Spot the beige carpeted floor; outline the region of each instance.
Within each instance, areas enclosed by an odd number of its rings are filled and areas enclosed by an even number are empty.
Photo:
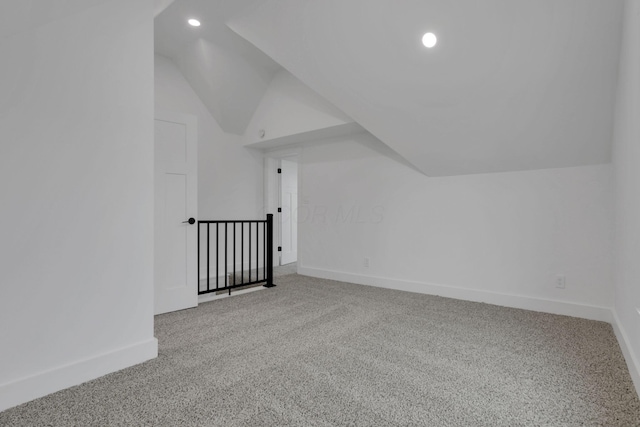
[[[611,326],[605,323],[304,277],[293,274],[279,277],[275,288],[206,303],[197,308],[156,317],[156,334],[161,345],[159,358],[0,413],[0,425],[9,426],[347,426],[640,426],[640,405]]]

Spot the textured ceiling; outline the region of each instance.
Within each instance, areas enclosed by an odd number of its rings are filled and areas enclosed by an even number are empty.
[[[348,0],[265,0],[254,3],[226,21],[230,27],[428,175],[434,176],[549,168],[604,163],[610,161],[613,114],[619,52],[622,5],[620,0]],[[427,51],[419,40],[426,30],[438,34],[439,44]]]
[[[166,7],[155,19],[155,51],[172,59],[176,64],[224,131],[242,135],[274,75],[281,67],[259,50],[225,26],[225,20],[251,7],[256,2],[252,0],[176,0],[166,8],[171,1],[163,0],[156,0],[156,11]],[[186,20],[193,17],[201,20],[201,27],[195,28],[188,25]]]

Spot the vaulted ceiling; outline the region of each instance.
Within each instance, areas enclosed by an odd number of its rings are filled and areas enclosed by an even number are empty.
[[[248,90],[242,96],[244,113],[258,105],[261,85],[248,82],[263,81],[265,85],[280,65],[287,70],[429,176],[495,172],[598,164],[610,161],[613,117],[623,8],[621,0],[346,0],[220,0],[214,1],[178,0],[156,19],[156,42],[163,54],[173,57],[212,111],[217,111],[222,121],[235,122],[227,128],[240,129],[250,118],[229,118],[242,113],[227,105],[229,98],[218,85],[221,77]],[[182,25],[189,12],[227,26],[203,37],[186,32],[178,38],[170,25]],[[436,33],[439,44],[428,50],[419,41],[427,30]],[[222,60],[253,69],[224,74]],[[227,32],[229,28],[247,41],[240,43]]]
[[[227,20],[253,4],[254,0],[173,0],[156,0],[156,11],[163,11],[155,17],[155,51],[173,60],[225,132],[242,135],[274,75],[281,67],[258,49],[229,29],[225,24]],[[201,21],[201,27],[193,28],[187,24],[187,18],[195,18]]]

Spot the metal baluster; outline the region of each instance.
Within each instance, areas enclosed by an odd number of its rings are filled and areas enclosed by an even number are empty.
[[[216,222],[216,272],[216,290],[219,289],[219,224],[220,223]]]
[[[244,224],[245,223],[241,222],[241,271],[241,284],[244,283]]]
[[[230,286],[230,283],[227,282],[228,274],[227,276],[228,270],[228,222],[224,222],[225,228],[225,244],[224,255],[225,269],[225,273],[224,278],[225,286]],[[231,293],[231,288],[229,288],[229,296]]]

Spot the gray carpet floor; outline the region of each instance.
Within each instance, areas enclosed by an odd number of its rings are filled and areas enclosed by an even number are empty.
[[[202,304],[198,308],[156,316],[156,332],[160,345],[159,358],[0,413],[1,426],[372,426],[640,426],[640,404],[611,326],[606,323],[317,279],[292,274],[278,277],[277,287]]]

